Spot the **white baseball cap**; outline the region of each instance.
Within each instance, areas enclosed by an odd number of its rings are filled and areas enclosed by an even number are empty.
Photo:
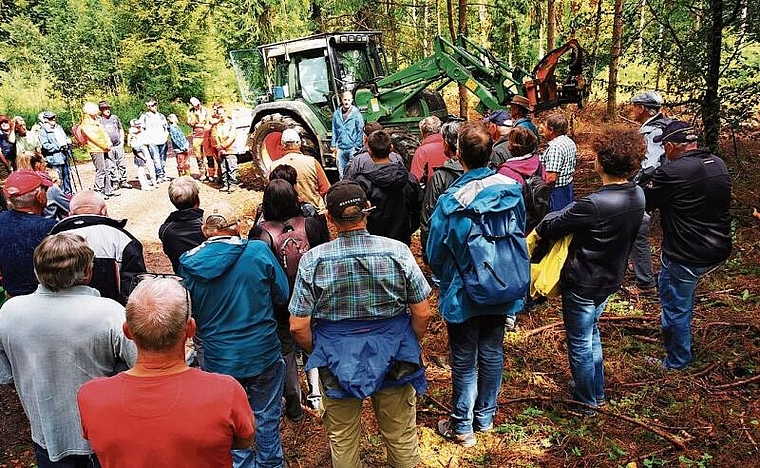
[[[296,143],[301,144],[301,139],[298,131],[292,128],[287,128],[289,129],[284,130],[281,137],[281,144],[284,145],[290,143]]]

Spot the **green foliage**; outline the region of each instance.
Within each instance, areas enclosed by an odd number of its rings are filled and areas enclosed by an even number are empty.
[[[685,455],[681,455],[679,458],[679,462],[683,465],[687,467],[692,467],[705,468],[711,466],[710,462],[713,457],[708,453],[703,453],[699,460],[694,460]]]

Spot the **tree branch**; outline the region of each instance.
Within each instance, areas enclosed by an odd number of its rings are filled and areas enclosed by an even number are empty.
[[[676,32],[670,23],[667,19],[661,20],[657,12],[652,5],[651,2],[646,2],[646,4],[652,14],[654,19],[668,30],[678,48],[680,53],[684,53],[684,48],[681,42],[678,37]]]

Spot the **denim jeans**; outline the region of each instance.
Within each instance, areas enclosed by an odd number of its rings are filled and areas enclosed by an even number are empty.
[[[34,442],[35,460],[38,468],[100,468],[101,466],[95,454],[87,455],[71,455],[54,462],[50,460],[47,450]]]
[[[721,264],[703,267],[691,266],[678,263],[663,254],[661,258],[661,269],[658,277],[661,307],[662,309],[661,322],[666,351],[667,355],[663,363],[666,368],[679,369],[684,367],[692,360],[691,345],[691,323],[695,290],[699,279]]]
[[[162,173],[165,173],[165,167],[167,158],[168,148],[168,143],[158,144],[157,146],[159,153],[161,163],[161,167]]]
[[[145,148],[147,148],[149,154],[155,168],[156,178],[161,180],[165,175],[164,171],[164,167],[161,161],[160,149],[159,149],[158,145],[146,145]],[[147,162],[150,163],[150,161]]]
[[[344,149],[339,148],[336,160],[337,167],[339,172],[339,176],[342,180],[343,176],[344,168],[348,165],[350,161],[356,152],[356,148]]]
[[[56,170],[58,177],[61,183],[61,188],[65,194],[70,195],[73,193],[71,180],[70,167],[67,161],[64,165],[58,165],[50,166]]]
[[[284,464],[284,458],[279,428],[282,409],[282,402],[283,386],[285,375],[285,362],[279,356],[276,361],[260,374],[252,377],[237,379],[246,391],[255,417],[255,431],[256,453],[249,449],[243,450],[232,450],[234,468],[246,467],[265,468],[282,468]]]
[[[651,251],[649,243],[651,215],[645,212],[631,252],[629,258],[633,264],[636,280],[636,285],[643,288],[651,288],[655,286],[655,279],[653,271],[652,258]]]
[[[569,363],[575,386],[573,393],[573,399],[580,402],[595,406],[605,399],[604,382],[603,353],[598,326],[599,318],[605,307],[607,299],[601,302],[579,296],[571,291],[563,291],[562,298],[563,319],[566,331],[567,350]]]
[[[497,405],[496,401],[501,384],[503,369],[503,346],[505,315],[496,316],[476,316],[462,323],[447,323],[452,371],[452,413],[450,419],[453,431],[457,434],[468,434],[475,430],[486,429],[492,425]]]

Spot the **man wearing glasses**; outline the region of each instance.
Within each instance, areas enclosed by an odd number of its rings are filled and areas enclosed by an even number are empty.
[[[194,319],[190,317],[190,301],[179,277],[167,276],[139,275],[146,278],[137,285],[127,302],[125,333],[137,346],[137,362],[132,368],[114,377],[93,380],[82,386],[77,398],[81,415],[83,433],[105,468],[120,466],[180,466],[211,467],[232,466],[231,448],[242,449],[251,447],[253,440],[253,419],[244,388],[230,376],[208,373],[188,366],[184,360],[185,342],[194,335],[196,327]],[[192,415],[192,423],[188,425],[188,415]]]
[[[284,463],[279,427],[282,408],[282,392],[285,375],[285,364],[281,356],[274,315],[274,304],[285,304],[289,296],[289,285],[286,275],[265,242],[243,240],[239,235],[238,218],[229,203],[216,203],[205,209],[202,229],[207,241],[182,255],[178,272],[183,278],[192,298],[193,312],[203,344],[202,370],[229,375],[237,379],[247,392],[256,420],[256,453],[249,450],[237,450],[233,452],[234,466],[249,466],[255,457],[254,467],[282,468]]]

